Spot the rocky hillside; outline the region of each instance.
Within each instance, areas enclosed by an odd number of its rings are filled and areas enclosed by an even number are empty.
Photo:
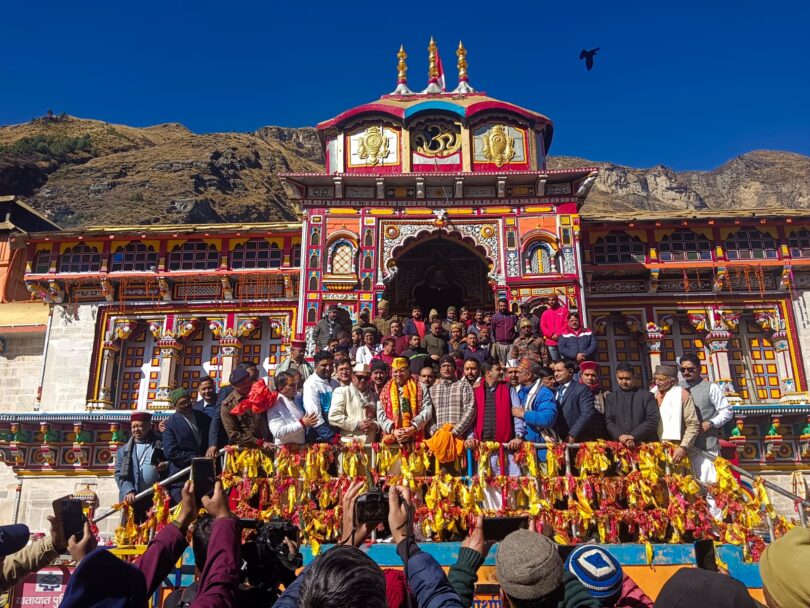
[[[215,222],[292,220],[296,216],[275,174],[282,171],[322,171],[323,154],[314,128],[295,129],[269,126],[252,133],[220,133],[197,135],[177,123],[138,128],[52,114],[26,124],[0,127],[0,194],[18,194],[63,227],[111,224],[201,223]],[[599,166],[601,171],[582,212],[592,216],[612,211],[765,208],[810,208],[810,157],[784,152],[757,151],[740,156],[710,172],[676,172],[664,166],[640,169],[570,157],[550,157],[549,168]]]

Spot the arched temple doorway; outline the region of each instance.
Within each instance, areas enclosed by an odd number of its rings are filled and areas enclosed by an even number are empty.
[[[409,317],[412,306],[417,305],[421,307],[425,316],[434,308],[443,319],[449,306],[494,309],[494,296],[488,280],[489,264],[484,255],[472,246],[443,232],[439,232],[417,238],[407,243],[398,251],[394,251],[396,271],[385,291],[384,296],[390,303],[392,312]]]

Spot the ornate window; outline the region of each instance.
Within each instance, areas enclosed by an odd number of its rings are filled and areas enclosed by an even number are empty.
[[[59,266],[59,272],[68,273],[93,272],[98,272],[101,265],[101,255],[95,247],[90,247],[85,244],[79,244],[75,246],[67,249],[61,256]]]
[[[171,253],[168,256],[168,268],[171,271],[186,270],[211,270],[216,269],[219,263],[219,252],[213,244],[207,244],[202,241],[189,241],[183,244],[175,246]]]
[[[524,262],[525,274],[545,274],[558,272],[556,265],[556,253],[550,244],[544,241],[536,241],[528,246],[524,255]]]
[[[331,252],[328,271],[334,274],[353,274],[355,271],[355,249],[351,243],[343,239],[336,242],[331,248]]]
[[[301,263],[301,244],[293,244],[291,251],[291,255],[290,266],[293,267],[300,267]]]
[[[31,265],[31,272],[37,274],[45,274],[49,272],[50,268],[51,250],[41,250],[36,252]]]
[[[593,259],[593,264],[621,264],[644,263],[646,259],[646,247],[638,237],[621,232],[613,232],[599,238],[592,247]]]
[[[729,260],[768,259],[777,259],[777,247],[775,239],[769,235],[756,229],[741,229],[724,240],[724,249]]]
[[[805,258],[810,257],[810,232],[805,228],[800,229],[800,230],[793,232],[790,236],[788,241],[790,249],[791,256],[795,258]]]
[[[145,245],[143,243],[136,241],[119,248],[112,254],[111,265],[111,272],[129,271],[132,272],[142,272],[153,271],[157,269],[158,258],[158,254],[153,247]]]
[[[712,257],[712,245],[708,238],[704,236],[687,229],[679,229],[674,232],[662,238],[659,243],[659,258],[663,261],[711,261]]]
[[[232,264],[232,269],[263,268],[277,268],[281,266],[283,255],[282,250],[274,243],[269,243],[264,239],[259,238],[257,239],[252,239],[234,248],[231,254]]]

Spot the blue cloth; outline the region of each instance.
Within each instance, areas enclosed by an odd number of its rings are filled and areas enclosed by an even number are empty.
[[[588,441],[595,438],[589,437],[590,422],[595,413],[593,392],[583,384],[571,380],[565,389],[561,399],[559,395],[562,391],[562,386],[557,395],[558,413],[556,428],[563,440],[570,434],[578,442]]]
[[[151,487],[160,480],[156,465],[152,463],[155,451],[154,446],[147,443],[140,443],[136,442],[134,445],[132,464],[134,474],[136,481],[137,492],[139,493]]]
[[[163,434],[163,446],[166,457],[169,462],[169,473],[172,475],[189,466],[193,458],[203,456],[208,446],[209,429],[212,421],[208,416],[201,412],[191,409],[191,415],[199,430],[199,438],[195,436],[187,421],[183,419],[183,414],[175,413],[167,420],[165,430]],[[174,501],[179,503],[180,497],[180,492],[185,480],[180,479],[170,485],[170,492]]]
[[[536,393],[530,403],[525,404],[524,420],[527,426],[526,440],[535,443],[544,443],[547,439],[540,434],[542,428],[553,429],[557,420],[558,408],[553,391],[543,385]],[[547,448],[538,448],[537,455],[539,460],[545,463],[547,455]]]
[[[23,524],[10,524],[12,525],[0,526],[0,556],[9,556],[19,551],[26,546],[29,540],[30,536],[29,528]]]
[[[79,564],[70,578],[60,605],[64,608],[138,608],[145,607],[147,602],[147,583],[143,572],[136,566],[120,559],[105,549],[96,549],[85,557]]]

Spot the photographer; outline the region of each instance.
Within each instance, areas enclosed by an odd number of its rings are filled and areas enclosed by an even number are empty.
[[[291,584],[276,604],[276,608],[294,608],[298,606],[318,606],[322,608],[386,608],[386,579],[380,567],[359,548],[371,534],[372,526],[364,523],[355,525],[355,507],[364,482],[354,482],[343,496],[343,524],[340,543],[322,554]],[[421,551],[411,535],[413,509],[410,488],[392,485],[388,495],[388,521],[398,553],[403,561],[409,585],[416,596],[418,608],[461,608],[463,604],[450,585],[444,572],[433,557]]]

